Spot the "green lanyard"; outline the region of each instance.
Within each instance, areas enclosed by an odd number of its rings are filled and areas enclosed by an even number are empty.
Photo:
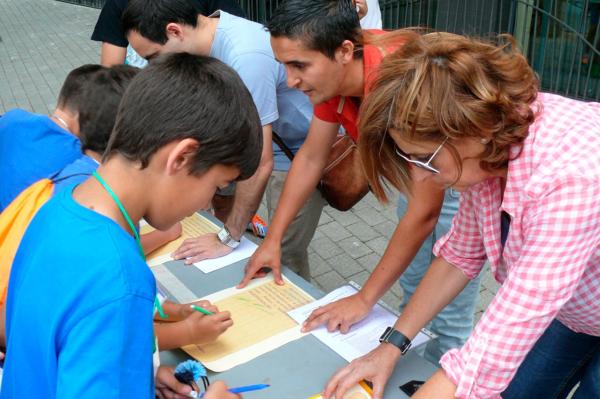
[[[139,250],[142,257],[145,261],[145,256],[139,235],[132,221],[127,212],[115,193],[101,176],[94,170],[93,175],[104,188],[112,198],[117,205],[124,218],[125,218],[129,226],[132,231]],[[160,318],[166,319],[167,317],[164,312],[161,304],[157,296],[156,298],[155,296],[154,305],[159,314]]]

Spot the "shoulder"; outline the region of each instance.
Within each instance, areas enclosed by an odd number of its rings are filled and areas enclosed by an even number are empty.
[[[227,59],[235,61],[241,58],[247,59],[252,57],[265,62],[275,62],[269,40],[269,35],[261,24],[221,11],[220,14],[220,21],[217,30],[215,42],[222,47],[221,50]]]

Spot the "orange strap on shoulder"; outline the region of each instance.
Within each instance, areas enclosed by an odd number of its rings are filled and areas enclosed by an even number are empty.
[[[0,305],[4,304],[6,297],[11,267],[16,253],[22,238],[30,222],[42,205],[48,201],[52,194],[54,185],[50,179],[43,179],[30,186],[25,190],[15,199],[11,203],[0,215]]]

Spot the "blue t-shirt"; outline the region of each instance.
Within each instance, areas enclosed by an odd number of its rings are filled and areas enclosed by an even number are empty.
[[[307,96],[298,90],[288,87],[285,67],[275,60],[270,43],[270,36],[263,25],[221,11],[215,15],[220,17],[210,52],[210,56],[218,59],[231,67],[239,74],[252,96],[260,117],[262,125],[272,124],[273,129],[284,141],[289,148],[295,153],[305,140],[313,113],[313,108]],[[288,159],[275,143],[273,145],[275,170],[288,170],[290,163]]]
[[[53,177],[54,183],[54,188],[53,195],[56,195],[69,186],[73,186],[79,184],[88,179],[91,174],[98,168],[99,164],[92,158],[84,154],[80,154],[80,158],[69,164]]]
[[[153,275],[140,255],[137,244],[129,234],[112,220],[80,205],[72,199],[71,190],[63,190],[44,205],[36,215],[24,235],[12,267],[7,298],[6,327],[8,345],[0,398],[62,398],[155,398],[152,361],[153,341],[153,304],[156,284]]]
[[[49,177],[54,173],[81,156],[81,151],[79,139],[52,121],[48,116],[33,114],[16,108],[4,114],[0,119],[0,212],[5,208],[25,189],[38,180]]]

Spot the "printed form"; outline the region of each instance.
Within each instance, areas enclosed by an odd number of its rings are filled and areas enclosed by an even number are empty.
[[[379,338],[388,326],[393,326],[398,316],[377,303],[367,317],[351,327],[348,333],[343,334],[338,331],[329,334],[325,326],[321,326],[311,332],[317,338],[349,362],[368,353],[379,345]],[[293,319],[300,324],[306,320],[313,310],[342,298],[355,294],[358,290],[348,284],[335,290],[318,300],[288,312]],[[432,334],[423,330],[413,340],[411,349],[423,344],[433,338]]]

